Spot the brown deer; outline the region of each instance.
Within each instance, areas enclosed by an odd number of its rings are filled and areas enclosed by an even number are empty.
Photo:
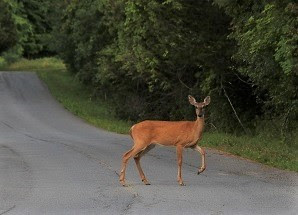
[[[122,161],[122,165],[119,179],[121,184],[125,187],[125,173],[128,160],[133,156],[140,175],[141,179],[146,185],[150,185],[145,176],[140,164],[141,157],[154,148],[156,144],[167,146],[175,146],[176,148],[178,167],[178,171],[177,180],[180,185],[184,185],[181,172],[183,148],[191,148],[201,154],[202,160],[201,167],[198,171],[198,174],[202,173],[206,168],[205,159],[205,150],[197,145],[198,141],[201,139],[204,126],[204,107],[210,103],[210,98],[208,95],[204,100],[204,102],[196,102],[195,98],[189,95],[188,97],[190,104],[194,105],[196,109],[196,113],[197,117],[196,121],[151,121],[147,120],[133,125],[129,131],[134,143],[133,147],[123,155]]]

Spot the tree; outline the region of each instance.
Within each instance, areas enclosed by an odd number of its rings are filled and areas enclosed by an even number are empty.
[[[250,83],[255,86],[255,93],[260,103],[263,103],[263,110],[266,116],[273,118],[280,118],[280,126],[283,131],[290,126],[294,127],[293,122],[297,121],[297,115],[298,93],[298,44],[298,36],[297,32],[298,20],[298,4],[291,0],[281,1],[282,0],[269,1],[247,1],[241,4],[234,1],[224,1],[218,0],[217,3],[225,9],[227,13],[233,18],[232,27],[233,30],[229,37],[237,42],[237,49],[233,56],[234,60],[238,63],[238,71],[249,78]]]
[[[37,57],[48,54],[50,52],[49,47],[50,32],[52,31],[51,22],[50,10],[52,2],[51,1],[31,0],[24,1],[14,0],[2,0],[0,4],[1,10],[5,12],[0,14],[0,23],[1,45],[6,52],[2,54],[7,61],[12,61],[22,56],[29,57]]]
[[[16,44],[17,40],[16,29],[16,27],[13,20],[12,15],[9,11],[8,4],[4,1],[0,1],[0,12],[1,10],[0,19],[0,36],[1,40],[0,41],[0,54]]]

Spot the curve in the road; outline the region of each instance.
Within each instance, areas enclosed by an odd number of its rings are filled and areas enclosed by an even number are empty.
[[[146,186],[141,182],[133,162],[129,164],[127,172],[127,183],[131,185],[126,188],[121,187],[118,181],[118,172],[120,167],[122,153],[128,150],[132,143],[128,136],[107,132],[89,125],[68,112],[52,98],[46,86],[40,81],[35,73],[27,72],[0,72],[0,214],[297,214],[298,208],[297,173],[283,171],[234,157],[227,156],[213,150],[207,150],[207,170],[201,175],[197,176],[196,171],[200,163],[199,155],[192,151],[184,151],[183,174],[187,187],[179,187],[176,181],[176,161],[175,150],[164,147],[157,147],[142,160],[142,165],[148,178],[152,185]]]

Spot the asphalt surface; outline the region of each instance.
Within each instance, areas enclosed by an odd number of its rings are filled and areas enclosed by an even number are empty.
[[[129,162],[126,175],[128,187],[121,187],[118,180],[122,154],[131,148],[132,143],[129,136],[116,134],[93,127],[65,110],[60,104],[53,99],[47,88],[34,73],[26,72],[0,72],[0,214],[132,214],[210,214],[214,215],[225,214],[298,214],[298,173],[279,170],[212,150],[207,150],[207,170],[200,175],[196,174],[201,161],[198,153],[191,150],[185,150],[182,172],[186,186],[179,186],[176,180],[177,169],[175,149],[168,147],[157,147],[148,153],[141,161],[143,169],[151,185],[146,187],[140,180],[133,159]]]

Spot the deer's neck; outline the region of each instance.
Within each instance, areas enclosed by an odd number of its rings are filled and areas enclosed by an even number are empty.
[[[199,140],[201,136],[205,125],[205,122],[204,117],[197,117],[196,121],[195,122],[195,131],[198,136]]]

